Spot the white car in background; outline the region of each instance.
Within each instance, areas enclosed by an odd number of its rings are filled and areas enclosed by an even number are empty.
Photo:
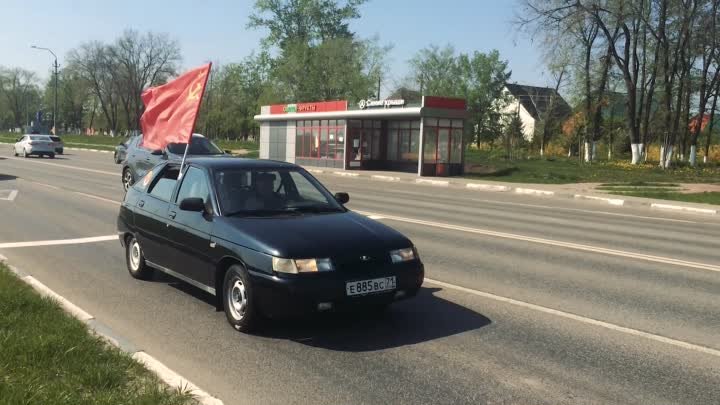
[[[55,158],[55,142],[47,135],[25,135],[18,139],[14,146],[14,155],[16,156],[20,155],[26,158],[32,155],[43,156],[47,156],[52,159]]]

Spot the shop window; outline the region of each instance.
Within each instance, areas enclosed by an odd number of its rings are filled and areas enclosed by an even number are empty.
[[[450,163],[461,163],[462,155],[463,139],[463,130],[457,128],[452,130],[451,149],[451,156]]]
[[[373,132],[372,139],[372,148],[371,155],[372,159],[379,160],[380,158],[380,148],[381,130],[376,128]]]
[[[438,144],[437,163],[449,163],[449,156],[450,130],[446,128],[438,128]]]
[[[411,128],[414,129],[420,129],[420,124],[421,124],[420,120],[415,120],[411,121]]]
[[[455,128],[463,128],[463,120],[452,120],[452,127]]]
[[[410,129],[399,129],[399,156],[400,160],[410,160]],[[409,125],[409,121],[407,124]]]
[[[338,121],[331,120],[296,121],[296,157],[316,159],[329,159],[342,160],[344,157],[344,121],[341,121],[342,125],[338,125]]]
[[[387,140],[388,140],[387,151],[387,160],[397,160],[398,158],[397,154],[398,150],[397,151],[398,145],[398,133],[396,128],[392,128],[389,130]],[[394,124],[397,125],[397,123]]]
[[[451,127],[451,120],[447,119],[439,119],[438,122],[438,127]]]
[[[437,127],[438,123],[438,120],[434,118],[426,118],[424,122],[425,126],[432,127]]]
[[[423,157],[424,163],[436,163],[437,143],[437,128],[431,127],[424,130],[424,134]]]
[[[420,132],[419,128],[417,129],[412,129],[411,133],[410,144],[410,152],[409,156],[410,160],[417,161],[419,153],[419,144]],[[419,127],[419,121],[418,124]]]

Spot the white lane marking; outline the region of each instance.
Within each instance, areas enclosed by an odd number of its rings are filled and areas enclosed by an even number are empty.
[[[60,190],[61,188],[57,186],[52,185],[40,182],[27,180],[30,183],[53,189]]]
[[[76,191],[73,193],[80,195],[90,198],[110,203],[117,205],[121,205],[121,202],[105,198],[90,194],[88,194],[81,192]]]
[[[631,335],[646,338],[655,341],[715,356],[720,357],[720,350],[710,348],[638,330],[590,318],[521,301],[489,293],[471,289],[444,282],[426,278],[425,281],[442,287],[498,301],[553,315],[600,327],[619,332]]]
[[[222,401],[212,396],[188,380],[169,368],[161,362],[143,351],[138,351],[132,355],[133,359],[139,362],[152,371],[164,382],[170,387],[189,391],[201,405],[223,405]]]
[[[28,159],[12,157],[7,157],[7,159],[17,160],[19,161],[36,163],[37,164],[41,164],[60,167],[68,169],[77,170],[95,173],[109,175],[117,176],[121,176],[120,173],[91,169],[61,164],[40,161],[36,159]]]
[[[0,192],[7,192],[7,196],[5,197],[0,197],[0,200],[12,201],[16,198],[18,194],[18,190],[13,190],[15,189],[11,190],[0,190]]]
[[[559,210],[597,214],[613,216],[647,219],[662,221],[686,223],[699,223],[695,221],[676,219],[647,216],[643,216],[613,212],[581,209],[573,208],[557,207],[533,204],[509,202],[505,202],[497,200],[477,199],[469,199],[473,201],[503,205],[519,206],[552,210]]]
[[[34,241],[20,242],[0,243],[0,249],[29,247],[62,245],[81,244],[117,240],[119,235],[116,234],[112,235],[82,238],[66,239],[54,240]]]
[[[687,261],[673,258],[650,255],[628,251],[624,251],[593,246],[527,236],[502,232],[488,230],[414,219],[361,211],[354,211],[367,216],[374,215],[383,217],[385,219],[428,226],[433,227],[489,236],[535,243],[603,254],[624,257],[652,262],[674,265],[716,272],[720,272],[720,266],[704,263]]]

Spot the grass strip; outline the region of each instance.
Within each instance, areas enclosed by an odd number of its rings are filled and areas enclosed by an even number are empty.
[[[0,404],[5,405],[183,405],[196,403],[191,395],[162,385],[157,377],[125,353],[91,334],[83,323],[68,315],[52,300],[41,296],[12,274],[4,265],[0,264]]]

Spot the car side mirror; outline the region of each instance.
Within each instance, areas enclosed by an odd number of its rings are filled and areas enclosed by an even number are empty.
[[[201,212],[205,211],[205,201],[201,198],[193,197],[195,198],[186,198],[181,201],[179,206],[180,210],[186,211]]]
[[[349,202],[350,198],[348,193],[344,192],[339,192],[334,195],[335,200],[339,203],[341,204],[345,204]]]
[[[162,150],[158,149],[151,151],[151,154],[157,156],[163,155],[165,153]]]
[[[125,147],[127,145],[123,142],[121,142],[120,141],[119,146],[121,146]]]

